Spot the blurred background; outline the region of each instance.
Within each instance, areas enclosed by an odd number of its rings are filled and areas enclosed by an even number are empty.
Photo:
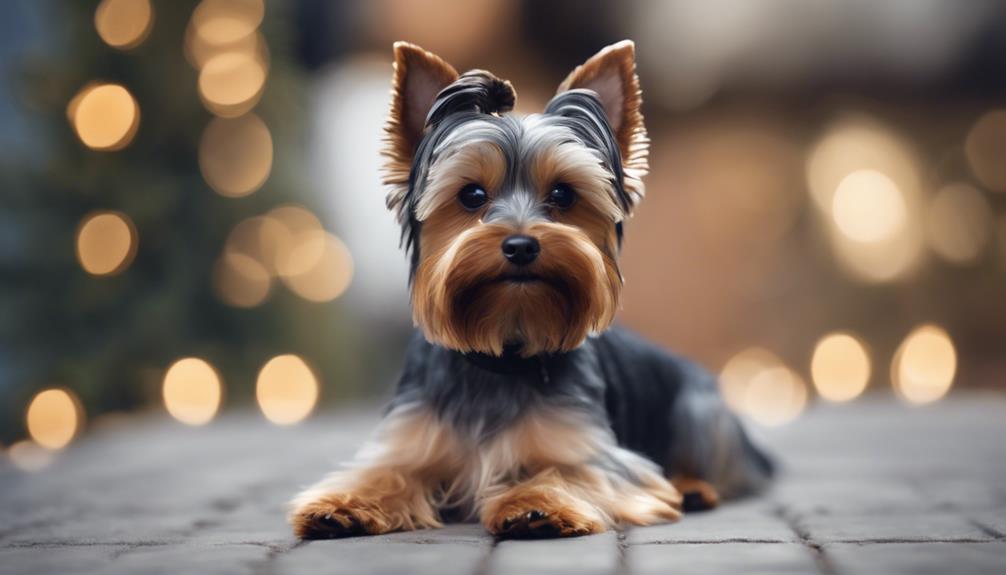
[[[815,404],[894,395],[909,410],[970,389],[1006,390],[1006,4],[992,0],[705,1],[305,0],[83,0],[70,2],[11,0],[0,5],[0,446],[16,466],[37,470],[88,428],[133,412],[168,413],[182,424],[203,426],[227,410],[256,410],[276,425],[295,425],[320,408],[387,396],[411,328],[406,289],[407,266],[380,184],[380,137],[389,100],[392,42],[407,39],[439,54],[460,70],[480,66],[514,82],[519,113],[539,112],[568,71],[609,42],[635,39],[652,147],[646,199],[627,226],[622,268],[627,281],[621,322],[715,370],[731,406],[761,426],[783,425],[811,412]]]

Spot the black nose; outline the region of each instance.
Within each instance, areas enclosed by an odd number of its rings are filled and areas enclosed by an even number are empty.
[[[540,247],[539,243],[535,238],[525,235],[513,235],[506,238],[503,242],[501,247],[503,253],[507,260],[516,265],[527,265],[534,261],[540,252]]]

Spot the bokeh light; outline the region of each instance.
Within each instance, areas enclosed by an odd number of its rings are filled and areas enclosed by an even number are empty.
[[[219,53],[206,61],[199,73],[198,85],[200,97],[208,110],[221,117],[237,117],[249,111],[258,101],[265,83],[267,72],[265,65],[253,54],[243,51]]]
[[[241,253],[231,252],[225,252],[218,260],[214,268],[214,287],[217,294],[225,303],[234,307],[249,308],[258,306],[266,300],[271,290],[272,279],[267,269],[257,260]]]
[[[102,0],[95,12],[94,23],[99,36],[109,45],[116,48],[125,50],[135,47],[143,42],[149,34],[153,23],[153,11],[149,0]]]
[[[255,31],[262,22],[264,15],[264,2],[260,0],[205,0],[196,7],[193,13],[191,22],[196,32],[202,40],[212,44],[226,44],[234,42],[246,37]]]
[[[858,170],[843,178],[835,191],[832,202],[832,213],[834,220],[840,231],[853,240],[861,242],[878,242],[896,235],[905,224],[906,218],[906,207],[901,193],[891,179],[876,170]]]
[[[906,338],[898,349],[892,362],[891,371],[892,382],[898,395],[909,403],[920,404],[933,402],[943,397],[951,388],[957,368],[957,357],[953,342],[945,330],[935,324],[925,324],[914,329]]]
[[[183,423],[194,426],[208,423],[216,414],[221,403],[222,387],[219,376],[214,368],[203,359],[192,357],[180,359],[171,365],[165,374],[162,389],[162,395],[165,406],[170,415]]]
[[[744,350],[733,357],[722,368],[719,378],[719,386],[727,405],[736,413],[747,416],[764,425],[775,426],[791,422],[805,409],[808,397],[806,385],[800,376],[790,369],[774,354],[767,350],[755,347]]]
[[[138,130],[140,118],[140,111],[137,102],[126,88],[117,84],[98,84],[86,86],[70,102],[67,109],[68,116],[80,140],[90,148],[102,151],[111,151],[121,149],[130,143]]]
[[[923,253],[924,241],[921,223],[921,194],[917,160],[904,140],[884,125],[866,117],[849,115],[830,126],[808,155],[806,170],[809,191],[818,210],[829,224],[832,247],[844,269],[858,279],[870,282],[885,282],[904,277],[915,268]]]
[[[217,118],[210,122],[203,133],[199,149],[199,162],[204,179],[219,194],[229,197],[240,197],[253,193],[263,185],[270,175],[273,159],[273,144],[271,135],[265,123],[256,115],[250,114],[234,119]]]
[[[284,269],[289,272],[297,272],[282,276],[283,281],[295,293],[304,299],[315,302],[331,301],[341,295],[348,287],[352,279],[353,271],[353,259],[348,249],[343,242],[333,235],[321,230],[300,235],[286,258],[282,260]]]
[[[289,425],[301,421],[311,413],[318,399],[319,387],[317,379],[313,371],[303,359],[296,355],[287,354],[274,357],[265,364],[259,373],[256,386],[256,398],[262,412],[269,421],[281,425]]]
[[[943,187],[929,202],[926,217],[926,237],[930,246],[936,254],[947,261],[958,264],[966,264],[976,262],[989,241],[992,229],[992,210],[989,202],[980,191],[965,183],[955,183]]]
[[[76,240],[76,252],[79,263],[85,271],[93,275],[111,275],[119,273],[129,266],[136,254],[138,242],[135,227],[130,219],[124,214],[116,212],[96,212],[85,217],[78,229]]]
[[[829,333],[817,342],[811,361],[811,372],[813,383],[820,396],[829,401],[838,402],[848,401],[857,397],[866,389],[871,373],[871,362],[864,344],[852,334],[844,332]]]
[[[31,400],[26,413],[26,423],[29,435],[36,443],[45,448],[53,450],[62,449],[71,442],[80,427],[83,413],[80,403],[76,396],[69,390],[52,388],[40,392]]]
[[[14,466],[22,471],[31,472],[39,471],[49,466],[54,459],[53,452],[30,440],[21,440],[11,445],[7,453],[9,459]]]
[[[997,109],[988,112],[980,117],[970,129],[965,142],[965,149],[968,162],[974,174],[983,185],[992,190],[1002,192],[1006,191],[1006,164],[1003,160],[1006,156],[1006,109]]]
[[[756,374],[750,381],[745,391],[744,413],[760,424],[768,426],[778,426],[791,422],[799,416],[806,406],[808,398],[807,385],[795,371],[783,366],[766,369]]]

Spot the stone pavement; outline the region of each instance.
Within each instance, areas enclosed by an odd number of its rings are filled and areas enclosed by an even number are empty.
[[[316,480],[336,462],[349,457],[376,420],[371,408],[321,414],[294,428],[274,428],[252,413],[227,414],[205,428],[189,428],[158,415],[102,422],[43,472],[23,473],[0,461],[0,574],[52,573],[213,573],[256,574],[317,573],[692,573],[871,573],[1006,573],[1006,395],[960,395],[931,407],[911,408],[886,398],[869,398],[844,406],[817,406],[791,425],[760,435],[783,458],[786,469],[773,490],[762,498],[734,503],[712,512],[690,515],[678,524],[635,529],[570,540],[494,542],[476,525],[455,525],[444,529],[333,541],[295,543],[284,522],[284,503],[300,486]]]

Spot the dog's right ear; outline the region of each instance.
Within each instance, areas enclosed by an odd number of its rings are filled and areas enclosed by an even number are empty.
[[[394,70],[391,108],[385,127],[386,136],[383,154],[386,158],[384,183],[391,187],[387,200],[389,209],[400,210],[400,205],[407,193],[409,174],[416,149],[423,135],[427,115],[438,93],[444,88],[458,79],[458,74],[454,68],[438,56],[415,45],[405,42],[395,42],[394,47]]]

